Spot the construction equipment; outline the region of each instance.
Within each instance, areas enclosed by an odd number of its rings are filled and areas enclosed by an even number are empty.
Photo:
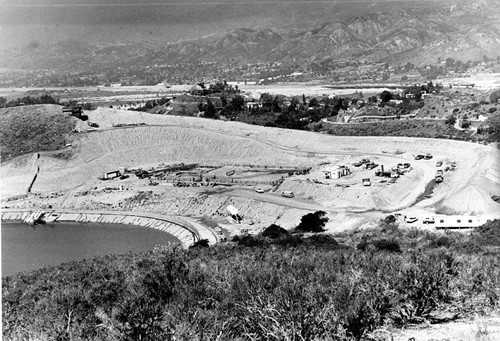
[[[64,112],[69,112],[73,115],[79,115],[83,114],[83,107],[81,106],[72,106],[68,107],[63,107],[62,110]]]
[[[391,176],[391,172],[389,171],[384,171],[384,167],[385,166],[381,165],[379,170],[376,170],[375,172],[375,176],[384,177],[389,177]]]

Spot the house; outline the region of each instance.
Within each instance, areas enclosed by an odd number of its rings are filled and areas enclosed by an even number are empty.
[[[245,105],[246,109],[249,110],[258,109],[262,107],[262,104],[260,102],[254,101],[249,101],[251,102],[246,102]]]
[[[204,95],[204,90],[200,85],[196,84],[197,85],[194,85],[190,88],[189,93],[192,95]]]

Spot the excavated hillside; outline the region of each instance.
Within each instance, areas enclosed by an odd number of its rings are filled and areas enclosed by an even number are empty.
[[[226,219],[228,205],[237,206],[249,225],[255,227],[277,222],[286,227],[293,227],[304,213],[317,210],[327,211],[331,220],[330,227],[349,225],[358,226],[382,217],[382,212],[391,212],[412,207],[433,212],[464,214],[498,215],[500,205],[490,198],[494,195],[500,195],[500,156],[495,148],[468,142],[398,137],[340,137],[316,133],[248,125],[243,123],[151,114],[101,108],[89,113],[89,121],[99,123],[98,130],[85,132],[82,122],[76,127],[84,132],[75,134],[71,149],[72,156],[67,159],[58,158],[50,153],[40,153],[40,158],[24,156],[2,164],[2,191],[12,195],[26,193],[26,186],[33,178],[33,172],[39,171],[31,191],[39,196],[14,203],[10,207],[61,207],[71,209],[141,210],[162,213]],[[145,180],[139,180],[133,176],[125,181],[113,182],[114,186],[121,184],[130,190],[102,192],[103,186],[112,186],[97,179],[102,173],[121,169],[157,167],[160,163],[172,164],[181,162],[214,165],[252,164],[262,166],[313,167],[312,174],[287,177],[278,188],[268,188],[268,193],[258,194],[248,187],[231,187],[220,190],[173,187],[163,183],[156,187],[150,187]],[[351,164],[365,157],[388,167],[404,162],[411,162],[412,170],[393,184],[374,178],[373,171],[355,167],[353,174],[327,184],[310,179],[325,179],[320,165]],[[445,172],[445,181],[434,188],[431,194],[419,199],[436,175],[436,160],[456,164],[455,170]],[[433,153],[434,159],[415,161],[413,155]],[[293,191],[297,197],[291,199],[280,197],[281,191]],[[360,183],[363,177],[372,177],[372,186],[364,187]],[[154,189],[151,194],[137,196],[139,192],[149,192]],[[92,195],[77,194],[94,190]],[[137,126],[118,127],[125,124]],[[50,198],[50,193],[59,193]]]

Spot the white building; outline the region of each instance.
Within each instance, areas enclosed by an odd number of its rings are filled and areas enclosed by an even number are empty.
[[[435,225],[436,229],[460,229],[475,228],[480,226],[487,222],[488,219],[485,217],[472,216],[450,215],[437,215],[434,217]]]

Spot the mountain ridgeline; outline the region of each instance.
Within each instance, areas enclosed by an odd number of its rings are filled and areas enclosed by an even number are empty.
[[[330,68],[332,63],[340,59],[348,60],[384,62],[402,64],[409,62],[418,65],[437,62],[438,58],[445,59],[449,57],[461,60],[481,60],[484,56],[495,58],[500,55],[500,12],[497,0],[467,2],[456,1],[422,2],[417,7],[397,3],[370,5],[362,12],[358,8],[348,13],[344,7],[328,16],[319,14],[316,19],[298,23],[296,19],[287,23],[280,20],[251,28],[239,28],[224,32],[209,32],[197,38],[168,43],[144,39],[128,42],[101,43],[72,41],[53,43],[34,42],[28,46],[8,50],[0,54],[0,67],[15,69],[39,69],[83,71],[90,68],[124,67],[180,63],[221,63],[228,66],[249,63],[261,63],[278,62],[291,67],[303,67]],[[306,12],[304,16],[310,18],[311,14]]]

